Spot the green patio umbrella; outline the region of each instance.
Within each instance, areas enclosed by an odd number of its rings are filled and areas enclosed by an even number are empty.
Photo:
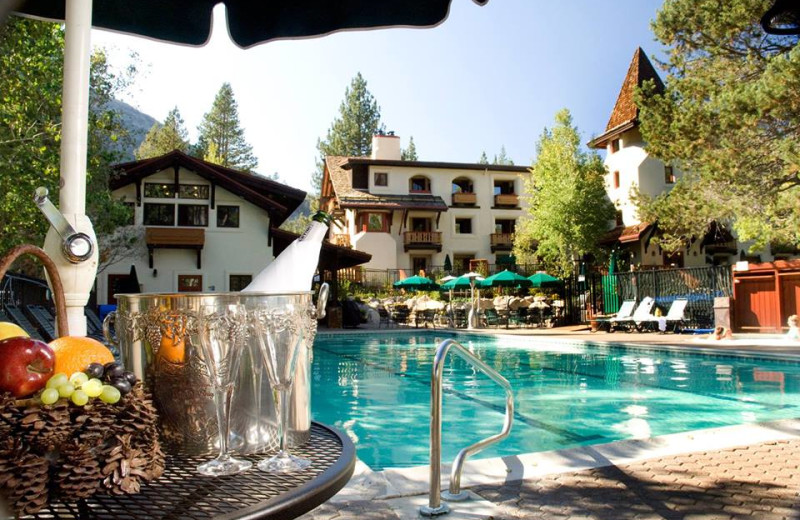
[[[441,285],[441,289],[446,290],[465,290],[471,288],[470,277],[464,275],[452,279],[448,281]],[[471,278],[476,281],[476,285],[481,281],[477,278]]]
[[[550,275],[544,272],[538,272],[533,275],[527,278],[532,283],[532,287],[539,288],[555,288],[560,287],[564,284],[560,279]]]
[[[488,277],[480,283],[480,288],[499,287],[529,287],[533,284],[530,280],[518,274],[506,269],[500,272]]]
[[[401,288],[409,290],[435,290],[439,289],[439,285],[430,279],[426,277],[416,275],[397,281],[392,285],[396,288]]]

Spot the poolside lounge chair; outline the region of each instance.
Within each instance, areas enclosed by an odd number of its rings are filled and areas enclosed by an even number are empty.
[[[640,303],[632,315],[626,318],[615,317],[610,320],[610,333],[619,325],[628,326],[629,330],[636,329],[638,330],[641,323],[648,321],[654,317],[651,313],[656,301],[651,297],[645,297]]]
[[[38,329],[44,341],[49,342],[56,338],[58,336],[56,330],[55,319],[48,309],[40,305],[26,305],[25,310],[30,320]]]
[[[620,306],[617,312],[614,316],[606,318],[595,318],[592,320],[609,328],[609,332],[613,332],[613,320],[621,321],[626,320],[633,314],[636,304],[635,300],[624,300]]]
[[[657,324],[659,332],[666,332],[671,323],[674,332],[677,332],[679,326],[684,320],[685,310],[688,304],[688,299],[675,299],[671,304],[666,316],[653,316],[645,322]]]

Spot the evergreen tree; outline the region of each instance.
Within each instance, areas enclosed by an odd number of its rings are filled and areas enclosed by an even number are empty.
[[[649,154],[680,167],[684,174],[671,191],[654,199],[639,195],[639,214],[644,221],[658,221],[663,247],[678,248],[691,238],[704,236],[712,222],[731,223],[740,240],[754,240],[754,249],[774,242],[800,245],[800,175],[800,47],[797,35],[769,36],[760,27],[759,20],[773,2],[769,0],[671,0],[663,3],[652,26],[657,39],[669,49],[666,89],[660,93],[652,84],[643,86],[636,97],[642,131]]]
[[[345,91],[345,95],[339,109],[339,117],[335,119],[328,131],[325,140],[318,140],[317,147],[320,155],[317,164],[317,170],[312,177],[312,185],[319,194],[323,175],[325,158],[329,156],[370,156],[372,149],[372,137],[376,134],[384,131],[385,127],[380,121],[380,108],[373,96],[367,89],[367,83],[359,72],[353,79],[350,85]]]
[[[488,165],[489,163],[489,161],[487,155],[485,151],[483,151],[478,161],[478,164]]]
[[[252,147],[245,139],[243,130],[240,125],[238,113],[238,107],[231,85],[227,82],[222,85],[216,96],[211,109],[204,117],[199,127],[200,140],[203,144],[203,159],[230,168],[247,171],[252,171],[256,168],[258,163],[256,158],[253,154]]]
[[[614,208],[606,195],[604,181],[605,168],[599,156],[595,152],[587,153],[581,150],[578,129],[572,126],[572,118],[567,108],[556,113],[554,129],[545,128],[537,144],[537,157],[531,169],[531,174],[525,181],[525,194],[529,201],[528,215],[520,220],[515,232],[513,255],[522,263],[543,263],[552,271],[562,276],[569,275],[573,268],[573,258],[597,252],[596,240],[608,229],[609,221],[614,218]]]
[[[177,107],[170,111],[165,120],[163,125],[156,123],[148,132],[143,142],[135,152],[135,157],[140,160],[148,158],[161,156],[174,150],[185,152],[189,149],[188,134],[184,126],[184,122]]]
[[[503,145],[499,154],[494,156],[492,164],[497,165],[514,165],[514,162],[507,155],[505,147]]]
[[[413,137],[412,135],[409,140],[409,144],[401,153],[401,159],[405,161],[419,161],[417,154]]]

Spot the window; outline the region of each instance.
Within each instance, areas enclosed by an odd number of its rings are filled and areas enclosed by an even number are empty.
[[[471,180],[467,178],[462,177],[454,180],[452,184],[452,193],[473,193],[473,185]]]
[[[614,171],[612,177],[612,187],[616,189],[617,188],[619,188],[620,184],[620,172],[618,171]]]
[[[512,219],[497,219],[495,222],[495,233],[500,233],[509,234],[514,233],[515,229],[516,221]]]
[[[514,181],[510,180],[504,181],[500,180],[496,180],[494,183],[494,195],[507,194],[515,194]]]
[[[175,194],[174,185],[169,183],[145,183],[144,190],[144,196],[148,198],[174,198]]]
[[[616,210],[615,215],[615,223],[617,226],[621,226],[624,224],[623,219],[623,214],[622,210]]]
[[[365,169],[354,169],[352,173],[352,185],[353,189],[366,191],[369,188],[368,183],[368,171]]]
[[[455,272],[459,273],[463,273],[468,272],[470,267],[470,263],[474,258],[474,254],[454,254],[453,261],[453,268]]]
[[[358,216],[358,226],[361,231],[374,232],[389,232],[388,217],[387,213],[360,213]]]
[[[191,226],[204,227],[208,226],[208,215],[209,207],[205,205],[178,205],[178,226]]]
[[[455,218],[455,230],[456,234],[472,234],[472,218]]]
[[[244,275],[240,274],[237,275],[233,274],[229,276],[229,291],[233,292],[237,292],[243,290],[252,280],[252,275],[248,274]]]
[[[182,275],[178,274],[178,292],[201,292],[203,287],[202,275]]]
[[[411,218],[411,223],[409,227],[411,231],[418,232],[428,232],[432,230],[431,219],[427,218]]]
[[[174,226],[175,222],[174,209],[175,204],[163,204],[145,203],[143,207],[143,225],[170,226]]]
[[[413,273],[418,274],[424,276],[425,271],[427,271],[430,258],[429,256],[422,256],[416,257],[416,256],[411,258],[412,262],[412,267]]]
[[[385,172],[376,172],[374,175],[374,185],[377,186],[388,186],[388,174]]]
[[[621,142],[619,138],[615,139],[613,139],[610,144],[611,148],[611,153],[614,153],[620,150],[621,144]]]
[[[425,193],[430,193],[430,181],[427,177],[421,176],[417,176],[410,179],[409,190],[410,192]]]
[[[222,228],[238,228],[240,225],[240,208],[237,206],[227,206],[219,205],[217,208],[217,227]]]
[[[667,184],[674,184],[676,181],[676,177],[672,166],[665,166],[664,168],[665,182]]]
[[[209,185],[204,185],[182,184],[179,187],[179,198],[187,199],[209,200]]]

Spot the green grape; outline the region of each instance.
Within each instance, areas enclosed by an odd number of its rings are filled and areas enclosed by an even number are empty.
[[[96,378],[93,378],[84,383],[81,388],[88,396],[93,398],[100,396],[103,390],[103,385],[102,381]]]
[[[76,405],[83,406],[88,403],[89,397],[84,391],[79,389],[80,390],[75,390],[71,397],[72,402]]]
[[[88,375],[82,372],[75,372],[70,376],[69,381],[74,387],[79,388],[85,383],[89,380]]]
[[[58,401],[59,397],[59,393],[57,389],[53,388],[47,388],[43,390],[40,396],[40,399],[43,404],[48,405],[53,404]]]
[[[48,379],[46,384],[46,388],[54,388],[56,389],[61,386],[68,383],[68,378],[65,374],[61,373],[56,373]]]
[[[116,388],[110,385],[104,385],[102,388],[102,392],[99,397],[102,401],[106,403],[113,404],[117,403],[120,399],[121,395],[120,391]]]
[[[59,396],[65,398],[69,398],[75,391],[75,387],[69,383],[59,385],[58,390]]]

